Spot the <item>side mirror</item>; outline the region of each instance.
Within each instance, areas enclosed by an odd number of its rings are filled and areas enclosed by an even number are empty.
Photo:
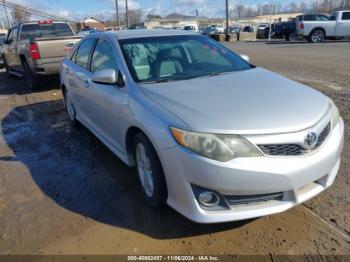
[[[93,73],[91,80],[96,83],[101,84],[105,84],[109,85],[118,84],[118,82],[117,71],[113,69],[104,69]]]
[[[242,59],[243,59],[247,62],[249,63],[250,62],[250,58],[246,55],[242,54],[240,55]]]

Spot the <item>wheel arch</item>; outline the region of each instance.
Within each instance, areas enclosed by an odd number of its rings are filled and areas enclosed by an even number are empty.
[[[326,36],[326,30],[322,27],[317,27],[313,29],[312,30],[309,35],[309,36],[313,35],[311,34],[317,30],[321,30],[324,34],[325,38]]]

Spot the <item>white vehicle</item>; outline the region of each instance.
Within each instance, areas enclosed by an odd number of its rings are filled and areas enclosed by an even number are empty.
[[[321,14],[312,14],[304,15],[297,17],[297,30],[298,34],[304,37],[310,42],[317,43],[322,41],[327,38],[341,38],[350,36],[350,10],[345,11],[338,11],[334,13],[331,17]]]
[[[261,23],[258,28],[258,30],[263,30],[268,27],[269,27],[269,24],[267,23]]]

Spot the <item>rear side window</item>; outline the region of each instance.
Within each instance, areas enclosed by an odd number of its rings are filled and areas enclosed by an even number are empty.
[[[88,69],[88,65],[89,57],[90,54],[95,41],[96,40],[92,38],[88,38],[81,43],[78,50],[76,54],[75,61],[76,64],[86,69]]]
[[[303,21],[314,21],[315,20],[315,16],[313,15],[306,15],[303,17]]]
[[[91,72],[94,72],[99,71],[105,69],[113,69],[117,70],[117,64],[116,59],[113,53],[113,50],[111,46],[107,41],[103,39],[99,39],[97,43],[92,57],[91,68]]]
[[[67,23],[55,23],[51,24],[26,24],[22,26],[21,33],[21,40],[29,39],[33,38],[50,37],[59,37],[74,36],[74,33]]]
[[[342,16],[342,20],[350,20],[350,12],[343,12]]]
[[[316,21],[329,21],[330,19],[330,18],[324,15],[316,15],[315,18],[316,16]]]

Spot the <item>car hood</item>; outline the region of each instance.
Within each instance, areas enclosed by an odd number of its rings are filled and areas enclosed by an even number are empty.
[[[325,114],[330,109],[327,97],[315,90],[266,70],[259,68],[229,73],[223,75],[162,83],[146,84],[141,85],[146,95],[182,120],[194,131],[203,132],[247,134],[260,134],[290,132],[302,130],[316,124]]]

